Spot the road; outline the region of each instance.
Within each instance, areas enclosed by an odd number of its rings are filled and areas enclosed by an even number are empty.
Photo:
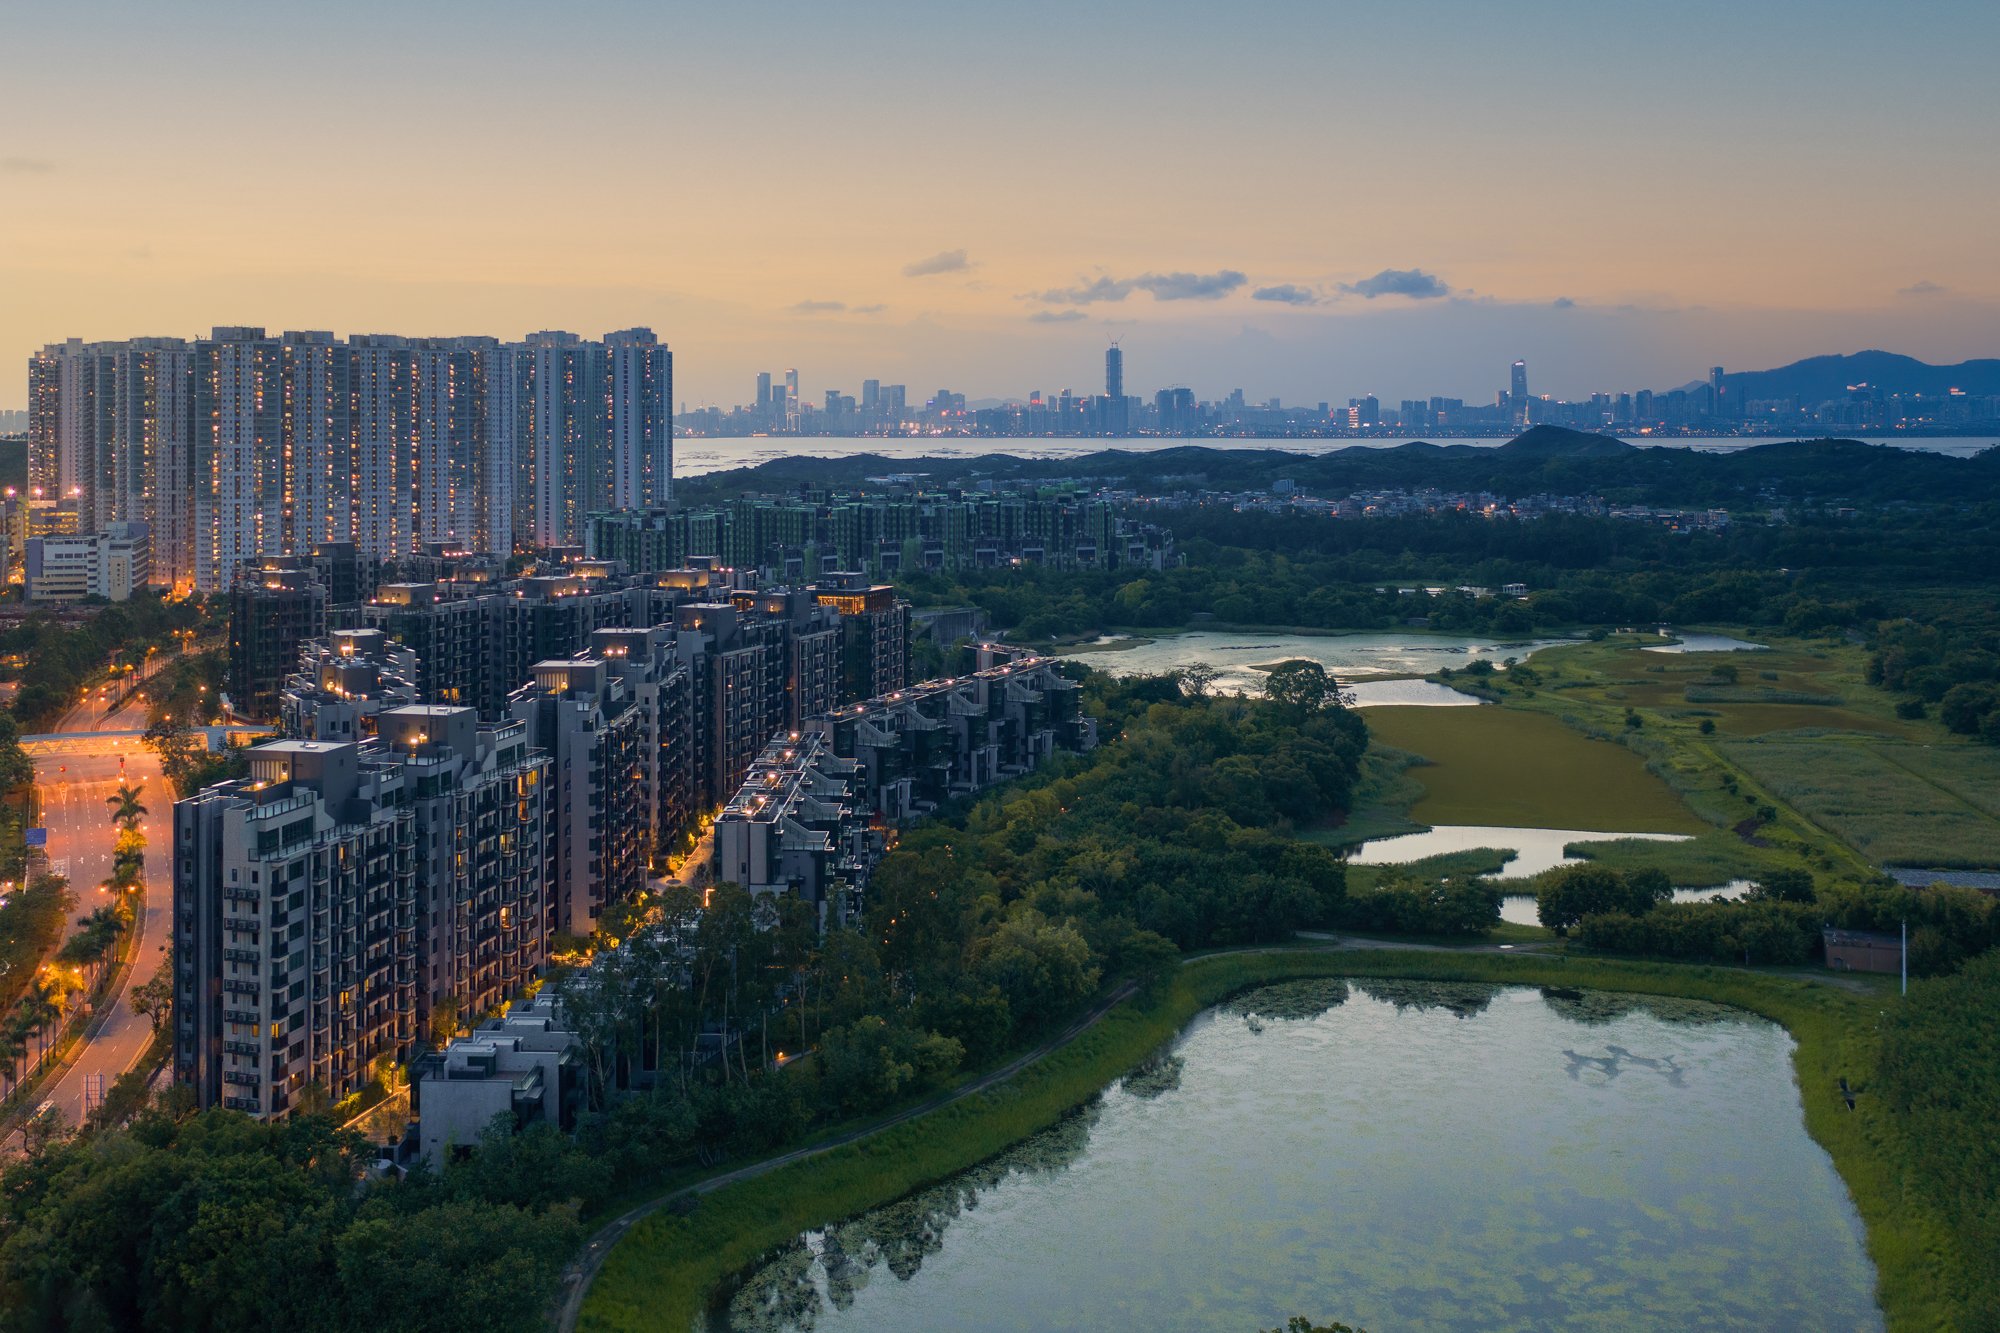
[[[137,1061],[152,1037],[151,1021],[130,1008],[131,989],[153,978],[163,963],[171,929],[171,794],[152,752],[135,739],[100,754],[48,754],[35,756],[36,778],[52,868],[65,868],[79,903],[73,917],[78,920],[111,899],[100,886],[111,873],[115,830],[108,801],[122,781],[142,787],[142,801],[150,810],[142,825],[147,833],[146,886],[133,965],[119,993],[100,1011],[76,1060],[47,1095],[67,1123],[77,1124],[90,1104]],[[113,708],[95,691],[63,717],[58,732],[90,732],[144,726],[144,705],[135,700],[124,708]]]

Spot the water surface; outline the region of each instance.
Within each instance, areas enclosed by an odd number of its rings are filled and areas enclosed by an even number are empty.
[[[1113,675],[1157,674],[1201,662],[1216,670],[1215,689],[1234,693],[1261,694],[1267,669],[1286,660],[1306,659],[1318,662],[1344,684],[1369,677],[1417,677],[1484,659],[1499,667],[1509,658],[1525,659],[1535,651],[1572,640],[1551,639],[1515,640],[1485,636],[1388,632],[1327,635],[1197,631],[1146,639],[1107,635],[1092,646],[1059,654]]]
[[[1125,1330],[1248,1333],[1301,1313],[1375,1330],[1880,1329],[1859,1221],[1826,1155],[1804,1133],[1786,1033],[1765,1021],[1705,1004],[1511,987],[1334,981],[1269,987],[1200,1017],[1164,1057],[1052,1131],[940,1186],[796,1241],[747,1278],[717,1323],[733,1329],[898,1333],[937,1330]]]
[[[1705,633],[1676,634],[1677,642],[1669,644],[1644,647],[1641,651],[1672,654],[1735,651],[1767,651],[1769,646],[1750,642],[1724,635]]]
[[[1404,864],[1447,853],[1486,848],[1512,851],[1516,854],[1495,877],[1501,879],[1526,879],[1558,866],[1577,864],[1581,859],[1564,851],[1569,844],[1604,842],[1629,839],[1662,842],[1690,841],[1689,834],[1631,833],[1493,826],[1436,825],[1427,831],[1371,840],[1363,843],[1349,853],[1349,860],[1359,865],[1385,865]]]
[[[873,453],[887,460],[964,459],[996,454],[1019,458],[1049,459],[1076,458],[1110,449],[1143,453],[1192,445],[1225,450],[1279,450],[1301,455],[1318,455],[1349,447],[1392,448],[1407,442],[1407,436],[1358,439],[1194,439],[1152,436],[1120,439],[1020,437],[712,437],[676,435],[673,470],[680,476],[693,476],[791,457],[841,457]],[[1968,457],[2000,442],[1984,437],[1915,438],[1867,437],[1863,442]],[[1645,437],[1625,437],[1627,443],[1686,448],[1699,452],[1731,452],[1777,440],[1733,438],[1652,440]],[[1438,438],[1434,442],[1494,448],[1512,437]]]
[[[1707,902],[1718,898],[1728,901],[1740,899],[1752,888],[1752,880],[1735,879],[1719,886],[1674,888],[1672,901],[1680,903]],[[1537,897],[1527,894],[1508,894],[1502,898],[1501,918],[1505,923],[1540,926]]]

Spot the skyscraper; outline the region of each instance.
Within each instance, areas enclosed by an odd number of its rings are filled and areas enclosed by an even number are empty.
[[[1122,349],[1114,342],[1107,350],[1105,356],[1105,392],[1107,397],[1120,400],[1125,396]]]
[[[611,508],[654,508],[666,505],[671,499],[672,451],[672,355],[647,328],[633,328],[605,336],[607,384]]]
[[[194,421],[189,474],[195,586],[208,591],[228,588],[238,567],[263,554],[279,555],[285,548],[286,480],[283,441],[282,346],[257,327],[217,327],[211,339],[196,342],[194,362]]]
[[[406,558],[430,544],[508,555],[523,538],[553,546],[579,543],[589,514],[621,507],[660,507],[671,501],[672,354],[648,329],[628,329],[596,342],[554,331],[509,344],[490,337],[420,338],[292,330],[275,337],[261,328],[221,327],[203,339],[152,338],[48,345],[30,359],[29,478],[34,497],[71,506],[81,532],[140,521],[151,528],[153,582],[210,592],[228,589],[238,568],[257,557],[306,553],[323,544],[352,542],[368,562]]]
[[[1530,424],[1530,414],[1526,365],[1524,360],[1516,360],[1512,366],[1510,407],[1514,425],[1524,428]]]
[[[1715,416],[1728,416],[1733,414],[1725,394],[1724,375],[1724,368],[1720,366],[1711,367],[1709,375],[1710,409]]]

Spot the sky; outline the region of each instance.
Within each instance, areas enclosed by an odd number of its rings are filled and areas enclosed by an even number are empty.
[[[1292,402],[1442,394],[1489,402],[1517,356],[1529,360],[1532,391],[1566,396],[1688,383],[1714,364],[1754,370],[1817,354],[1881,347],[1940,362],[2000,354],[2000,105],[1989,78],[2000,5],[1534,0],[1499,3],[1121,0],[985,4],[418,1],[169,5],[0,1],[0,409],[24,405],[27,356],[47,341],[197,334],[222,323],[421,335],[651,327],[675,348],[677,399],[695,406],[748,400],[756,371],[797,367],[808,398],[870,378],[985,397],[1101,391],[1103,346],[1122,342],[1129,393],[1174,384]]]

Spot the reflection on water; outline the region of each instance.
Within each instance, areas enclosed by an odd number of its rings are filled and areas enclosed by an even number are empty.
[[[1768,646],[1750,642],[1724,635],[1697,633],[1676,634],[1678,641],[1672,644],[1648,646],[1641,651],[1674,654],[1732,651],[1766,651]]]
[[[1371,633],[1336,635],[1300,635],[1197,631],[1143,641],[1122,636],[1104,636],[1093,649],[1061,654],[1113,675],[1157,674],[1199,663],[1216,669],[1215,689],[1226,692],[1261,694],[1267,669],[1289,659],[1316,661],[1346,685],[1370,677],[1427,675],[1445,668],[1461,668],[1478,659],[1499,665],[1509,658],[1524,659],[1543,648],[1570,641],[1556,639],[1516,640],[1420,633]],[[1434,692],[1425,692],[1432,703],[1441,700]]]
[[[1771,1024],[1712,1004],[1575,990],[1359,980],[1286,983],[1241,996],[1212,1010],[1090,1109],[1000,1158],[896,1204],[800,1238],[751,1275],[716,1321],[729,1328],[847,1333],[1140,1328],[1164,1332],[1272,1328],[1300,1310],[1374,1329],[1880,1329],[1858,1219],[1825,1155],[1805,1135],[1784,1032]]]
[[[1059,1123],[946,1182],[827,1229],[809,1233],[755,1271],[729,1299],[726,1311],[710,1325],[741,1332],[814,1329],[824,1313],[851,1310],[878,1268],[904,1283],[919,1274],[927,1258],[941,1251],[946,1230],[962,1215],[979,1207],[981,1194],[1013,1176],[1062,1172],[1083,1154],[1100,1110],[1100,1099],[1093,1099]]]
[[[1482,700],[1435,681],[1408,679],[1358,681],[1347,688],[1357,708],[1377,706],[1417,706],[1440,707],[1478,706]]]
[[[1581,858],[1569,855],[1565,849],[1570,844],[1627,840],[1675,842],[1690,840],[1687,834],[1642,834],[1596,831],[1510,827],[1437,825],[1429,831],[1367,841],[1349,853],[1349,860],[1360,865],[1404,864],[1447,853],[1487,848],[1513,851],[1516,855],[1494,878],[1525,879],[1557,866],[1577,863]]]
[[[1753,887],[1752,880],[1737,879],[1720,886],[1675,888],[1672,901],[1683,903],[1721,900],[1730,901],[1740,899]],[[1502,898],[1501,915],[1503,922],[1526,925],[1540,925],[1536,896],[1529,894],[1510,894]]]

